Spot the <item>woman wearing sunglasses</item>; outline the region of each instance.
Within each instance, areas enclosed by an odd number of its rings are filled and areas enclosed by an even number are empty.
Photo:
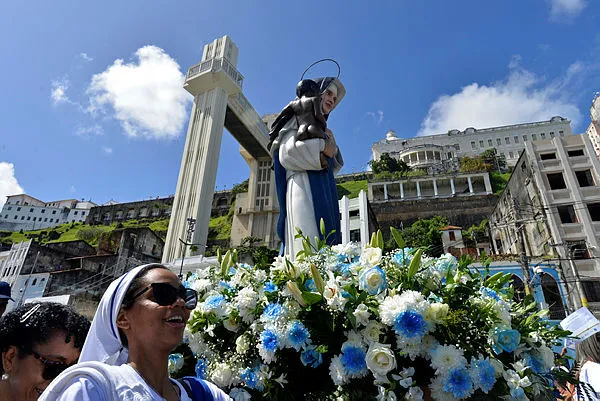
[[[100,302],[78,364],[62,373],[41,396],[42,401],[55,401],[164,400],[170,401],[231,400],[228,396],[213,384],[194,378],[188,378],[184,383],[168,378],[168,357],[173,348],[181,343],[185,326],[191,312],[197,305],[197,293],[191,289],[186,289],[176,275],[162,265],[152,264],[137,267],[111,283]]]
[[[88,320],[74,311],[71,307],[55,303],[38,303],[21,306],[3,316],[0,320],[0,351],[2,355],[0,371],[3,375],[0,385],[0,401],[35,401],[55,377],[77,361],[90,324]]]

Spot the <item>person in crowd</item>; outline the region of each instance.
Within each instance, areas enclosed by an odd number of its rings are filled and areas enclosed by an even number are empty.
[[[173,348],[182,342],[184,329],[191,312],[197,305],[197,294],[194,290],[185,288],[177,276],[161,264],[151,264],[137,267],[112,282],[103,296],[96,312],[78,364],[63,372],[42,394],[40,401],[159,400],[178,401],[214,400],[218,401],[231,400],[226,394],[213,384],[196,378],[186,378],[179,382],[168,377],[168,357]]]
[[[14,302],[14,299],[11,298],[11,288],[8,282],[0,281],[0,317],[3,315],[6,310],[8,303],[9,300]]]
[[[576,387],[575,401],[600,401],[600,332],[595,334],[576,344],[577,361],[580,366],[578,377],[579,383]]]
[[[0,320],[0,351],[2,356],[0,371],[3,375],[0,385],[0,401],[35,401],[55,377],[77,361],[90,325],[89,321],[69,306],[56,303],[35,303],[21,306],[3,316]]]
[[[296,90],[297,97],[285,107],[272,124],[269,147],[273,157],[273,164],[277,194],[280,208],[277,232],[282,242],[282,253],[294,260],[299,251],[303,249],[302,238],[295,238],[298,229],[313,242],[316,237],[322,237],[320,230],[321,219],[323,221],[327,243],[331,245],[341,243],[341,235],[337,189],[334,177],[342,167],[344,162],[332,131],[327,126],[328,116],[340,103],[346,92],[345,88],[339,79],[334,77],[326,77],[312,80],[307,79],[300,82]]]

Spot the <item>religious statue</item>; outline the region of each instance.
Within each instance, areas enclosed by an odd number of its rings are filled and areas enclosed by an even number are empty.
[[[337,146],[333,132],[327,128],[327,120],[331,112],[341,101],[345,94],[345,89],[339,78],[339,65],[337,77],[328,77],[313,79],[301,79],[296,89],[297,97],[284,108],[273,123],[271,128],[269,148],[273,158],[276,188],[280,209],[277,232],[282,242],[282,253],[294,260],[299,251],[303,249],[301,239],[295,238],[298,229],[313,242],[315,237],[322,237],[320,230],[320,220],[324,221],[327,237],[327,243],[331,245],[341,243],[340,220],[337,189],[334,177],[343,165],[343,159]]]

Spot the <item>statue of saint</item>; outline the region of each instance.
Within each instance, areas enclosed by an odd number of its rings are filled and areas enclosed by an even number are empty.
[[[319,229],[321,218],[324,222],[327,235],[334,231],[327,239],[329,245],[341,243],[338,197],[334,175],[343,167],[343,160],[333,133],[327,126],[327,119],[345,95],[345,89],[338,78],[326,77],[310,80],[303,80],[298,84],[296,92],[297,97],[282,110],[271,127],[269,147],[273,158],[276,187],[280,209],[277,232],[282,242],[282,253],[294,260],[299,251],[303,249],[302,240],[295,238],[298,228],[314,242],[314,237],[322,237]]]

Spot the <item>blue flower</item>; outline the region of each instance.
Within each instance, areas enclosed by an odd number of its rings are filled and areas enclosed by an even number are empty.
[[[240,263],[239,266],[248,270],[250,270],[254,268],[252,265],[245,263]]]
[[[204,379],[206,376],[206,371],[208,364],[206,360],[201,358],[199,358],[195,366],[195,373],[197,378]]]
[[[412,260],[413,256],[412,252],[413,248],[404,248],[404,249],[397,252],[393,257],[393,261],[400,265],[409,265]]]
[[[546,373],[544,363],[541,359],[530,353],[527,353],[524,358],[524,363],[531,368],[533,372],[540,374],[542,374]]]
[[[240,372],[240,380],[244,382],[245,386],[252,389],[262,390],[263,386],[257,374],[258,368],[254,369],[246,368]]]
[[[422,337],[427,331],[427,324],[424,318],[419,313],[412,311],[406,311],[399,314],[394,321],[393,328],[397,334],[402,335],[406,338],[411,339],[417,337]]]
[[[358,376],[366,372],[367,367],[366,364],[366,352],[362,348],[352,344],[346,344],[342,349],[342,354],[340,359],[346,371],[350,375],[356,375]]]
[[[275,352],[280,344],[279,339],[276,333],[269,329],[265,329],[261,334],[260,340],[264,349],[270,352]]]
[[[277,291],[278,290],[278,286],[274,283],[271,281],[269,281],[265,283],[264,287],[264,291],[268,293],[272,293]]]
[[[232,289],[230,284],[227,282],[222,280],[219,282],[219,286],[227,290],[231,290]]]
[[[208,296],[204,302],[206,308],[210,310],[219,309],[222,305],[222,304],[226,302],[225,297],[221,294],[215,294],[215,295]]]
[[[233,268],[235,267],[230,267],[230,269],[228,271],[228,275],[231,276],[235,275],[237,273],[237,269]]]
[[[471,363],[472,369],[472,373],[471,373],[474,384],[473,383],[474,388],[480,388],[483,392],[487,394],[493,387],[496,382],[495,369],[487,359],[483,359],[479,360],[476,360]]]
[[[511,389],[510,390],[510,396],[511,396],[510,400],[512,401],[516,401],[528,399],[525,394],[524,389],[521,387],[516,387]]]
[[[304,284],[304,287],[309,291],[317,292],[317,289],[314,279],[307,279]]]
[[[515,351],[520,341],[521,337],[520,332],[516,330],[503,326],[499,326],[494,329],[492,333],[492,339],[491,337],[492,346],[496,354],[499,354],[505,351],[510,353]]]
[[[502,300],[500,296],[497,293],[497,292],[492,289],[486,287],[482,287],[481,290],[482,295],[485,297],[491,298],[497,301],[501,301]]]
[[[338,272],[342,275],[342,276],[347,277],[351,274],[351,270],[352,264],[348,263],[341,263],[337,265]]]
[[[268,321],[272,321],[275,320],[280,317],[284,310],[282,306],[278,303],[269,303],[265,308],[262,314],[262,317]]]
[[[168,358],[168,369],[170,374],[172,374],[176,372],[183,367],[184,362],[184,358],[182,354],[181,353],[178,353],[174,354],[170,354]]]
[[[315,347],[310,347],[302,352],[300,357],[301,361],[304,366],[308,366],[314,368],[318,367],[322,362],[322,355],[320,352],[316,351]]]
[[[445,254],[436,260],[434,265],[434,269],[444,274],[458,266],[458,261],[453,255]]]
[[[294,349],[298,350],[306,345],[309,340],[310,336],[309,332],[303,324],[300,321],[296,320],[289,324],[286,336],[289,343]]]
[[[384,271],[378,266],[375,266],[370,268],[364,269],[360,272],[359,279],[359,285],[360,289],[365,290],[371,295],[375,295],[380,293],[384,291],[387,287],[386,276]]]
[[[470,376],[466,368],[462,367],[458,367],[451,370],[445,378],[444,382],[443,391],[450,393],[457,398],[465,398],[471,395],[473,391],[473,384]]]

